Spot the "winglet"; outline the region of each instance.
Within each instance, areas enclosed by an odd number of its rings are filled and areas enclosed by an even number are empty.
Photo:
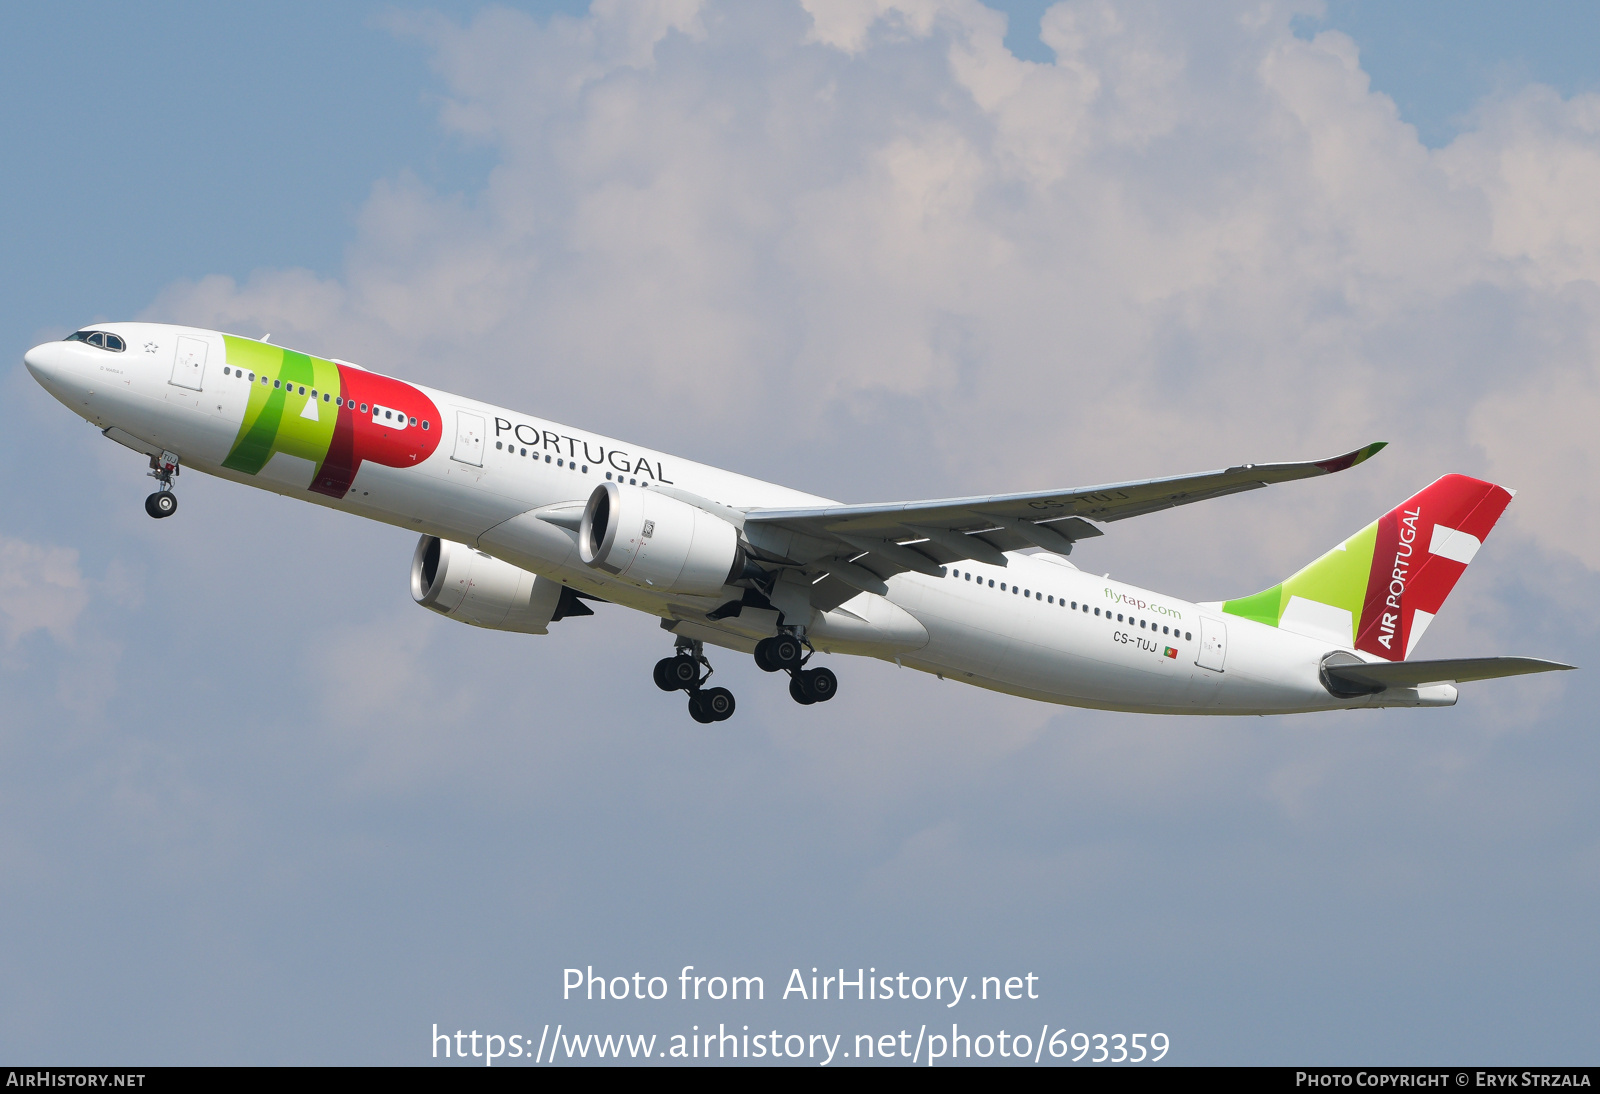
[[[1346,470],[1365,461],[1385,447],[1388,442],[1380,441],[1371,443],[1351,452],[1323,461],[1316,461],[1315,465],[1328,474]]]

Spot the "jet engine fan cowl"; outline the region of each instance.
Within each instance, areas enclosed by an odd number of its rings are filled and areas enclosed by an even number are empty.
[[[582,562],[630,583],[656,591],[701,596],[720,596],[723,587],[744,574],[746,558],[735,527],[719,516],[650,488],[608,482],[597,485],[585,508],[579,527],[579,549]]]
[[[562,584],[536,575],[460,543],[425,534],[416,546],[411,569],[411,595],[418,604],[454,620],[489,629],[545,635],[561,601]]]

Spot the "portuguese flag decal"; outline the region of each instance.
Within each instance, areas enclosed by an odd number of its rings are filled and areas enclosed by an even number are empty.
[[[1166,646],[1164,652],[1164,656],[1171,659],[1176,659],[1178,652],[1174,647]]]

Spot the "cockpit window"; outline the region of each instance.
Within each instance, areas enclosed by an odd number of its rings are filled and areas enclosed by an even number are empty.
[[[116,352],[122,352],[125,348],[124,341],[117,335],[107,332],[87,330],[80,330],[68,336],[64,341],[80,341],[101,348]]]

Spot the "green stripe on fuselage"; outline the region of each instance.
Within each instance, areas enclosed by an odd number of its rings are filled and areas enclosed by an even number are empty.
[[[1254,620],[1274,627],[1278,626],[1286,600],[1283,596],[1283,583],[1251,596],[1225,602],[1222,609],[1226,612]]]
[[[1351,613],[1352,625],[1351,644],[1359,630],[1379,522],[1374,522],[1339,546],[1328,552],[1277,586],[1251,596],[1225,602],[1222,611],[1277,627],[1293,596],[1346,610]]]
[[[303,458],[318,466],[325,459],[332,438],[337,412],[332,403],[323,401],[321,396],[340,394],[338,367],[331,362],[253,340],[224,335],[228,364],[256,375],[236,441],[222,466],[245,474],[257,475],[277,452]],[[317,399],[314,419],[304,415],[310,400]]]

